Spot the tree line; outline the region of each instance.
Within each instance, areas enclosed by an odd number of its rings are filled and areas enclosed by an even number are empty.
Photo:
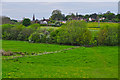
[[[118,19],[120,16],[120,14],[117,14],[117,15],[109,11],[108,11],[105,13],[101,13],[97,14],[97,13],[82,15],[77,13],[76,14],[72,13],[68,15],[64,16],[66,15],[62,14],[63,13],[59,10],[53,10],[52,15],[50,18],[52,20],[68,20],[72,19],[70,20],[81,19],[86,19],[84,20],[89,21],[89,17],[90,18],[94,19],[94,21],[99,21],[97,20],[101,18],[105,18],[106,19],[100,21],[103,22],[119,22],[120,20]]]
[[[97,14],[97,13],[82,15],[77,13],[76,14],[72,13],[68,15],[62,14],[62,11],[60,10],[53,10],[51,14],[52,14],[49,18],[50,21],[47,23],[55,23],[56,21],[60,21],[75,20],[86,20],[84,21],[89,22],[90,20],[88,19],[90,18],[94,20],[91,20],[91,22],[97,22],[99,19],[102,23],[103,22],[120,22],[120,14],[115,14],[109,11],[108,11],[105,13],[101,13]],[[7,23],[14,24],[19,23],[19,24],[21,23],[16,20],[12,19],[9,18],[11,17],[7,17],[3,16],[1,17],[0,18],[1,20],[2,18],[2,24],[9,24]],[[28,25],[32,22],[29,22],[32,20],[29,19],[28,21],[28,19],[24,22],[27,23]],[[103,19],[100,20],[100,18],[105,18]],[[36,20],[37,22],[37,19]]]

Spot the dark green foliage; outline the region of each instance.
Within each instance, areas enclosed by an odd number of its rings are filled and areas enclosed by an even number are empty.
[[[62,14],[60,10],[53,10],[51,18],[53,20],[64,20],[65,16],[66,15]]]
[[[31,23],[30,19],[26,18],[25,18],[22,23],[24,26],[29,26]]]
[[[120,19],[120,14],[117,14],[117,18]]]
[[[111,20],[114,18],[115,18],[115,14],[113,13],[106,13],[103,15],[106,19]]]

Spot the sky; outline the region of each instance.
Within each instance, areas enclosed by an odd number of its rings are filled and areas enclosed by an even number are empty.
[[[31,20],[34,13],[35,17],[35,18],[40,19],[44,18],[42,17],[49,18],[51,15],[52,11],[57,9],[61,10],[63,14],[67,15],[71,13],[76,13],[86,15],[84,14],[100,13],[105,13],[106,11],[110,11],[117,14],[118,12],[118,0],[110,0],[108,1],[112,1],[110,2],[107,1],[109,0],[105,0],[103,1],[105,2],[98,2],[103,0],[101,0],[90,0],[94,2],[87,2],[89,0],[83,0],[86,1],[86,2],[58,2],[39,2],[41,1],[35,2],[38,0],[34,0],[34,2],[30,2],[32,0],[27,1],[29,0],[16,0],[17,1],[13,0],[4,0],[4,1],[2,0],[2,14],[3,16],[7,16],[11,18],[12,19],[22,20],[25,16],[25,18],[30,18]]]
[[[0,0],[3,2],[118,2],[120,0]]]

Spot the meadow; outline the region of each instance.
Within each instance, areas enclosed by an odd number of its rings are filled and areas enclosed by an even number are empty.
[[[70,48],[74,47],[74,46],[60,45],[55,44],[51,44],[39,43],[40,44],[36,43],[30,43],[26,41],[16,41],[2,40],[2,48],[6,51],[19,52],[23,52],[34,53],[32,52],[38,53],[45,52],[58,51],[63,49]]]
[[[3,59],[2,62],[2,77],[5,78],[117,78],[118,70],[118,47],[116,46],[102,46],[88,47],[84,47],[80,46],[77,48],[72,49],[68,50],[65,50],[61,52],[51,54],[47,54],[34,56],[24,56],[20,58],[8,59]],[[3,49],[6,50],[10,50],[14,52],[18,51],[37,52],[41,52],[48,51],[46,52],[52,51],[61,50],[73,47],[76,47],[74,46],[69,46],[61,45],[49,44],[31,43],[26,42],[22,41],[10,41],[4,40],[2,41]]]
[[[5,78],[118,78],[118,46],[116,45],[118,40],[117,39],[117,31],[118,23],[100,23],[100,27],[98,27],[98,23],[96,22],[86,23],[87,25],[87,29],[85,28],[86,32],[87,31],[85,35],[81,33],[80,32],[81,28],[84,29],[83,26],[86,27],[83,23],[80,29],[79,26],[79,22],[73,21],[74,26],[72,26],[72,28],[69,28],[69,25],[67,26],[68,28],[63,28],[63,30],[60,29],[63,27],[61,27],[39,26],[38,24],[34,24],[28,27],[28,28],[21,25],[16,27],[17,26],[10,28],[9,25],[4,25],[3,29],[4,33],[3,35],[5,40],[0,41],[0,44],[2,44],[2,49],[6,51],[17,52],[21,52],[26,54],[24,55],[4,56],[2,56],[2,77]],[[70,43],[73,42],[73,43],[78,41],[79,43],[80,44],[84,42],[84,44],[88,41],[95,45],[85,47],[85,45],[80,45],[79,46],[68,44],[67,46],[66,43],[70,40],[67,37],[71,39]],[[35,43],[29,42],[30,38],[36,41]],[[95,44],[100,40],[104,41],[98,44],[100,45]],[[43,38],[39,38],[40,36],[44,36]],[[69,29],[71,29],[71,32],[72,33],[67,32],[70,31]],[[83,37],[82,37],[77,34],[83,35]],[[109,44],[112,46],[106,46],[106,44],[109,45]],[[35,32],[31,31],[35,29]],[[59,33],[58,35],[57,31],[58,29]],[[44,53],[50,53],[48,54],[42,54]],[[74,32],[75,30],[79,33]],[[103,32],[104,34],[106,36],[103,36]],[[93,43],[91,39],[95,40],[93,41]],[[60,43],[63,43],[63,44],[60,45]],[[21,27],[23,27],[23,31],[22,29]],[[38,28],[37,30],[34,28]],[[88,40],[87,38],[86,36],[88,36]],[[96,38],[97,36],[97,40],[96,42]],[[64,44],[63,42],[66,40]],[[99,44],[104,43],[101,45]],[[51,30],[54,29],[53,31]],[[24,36],[27,35],[29,36]],[[51,36],[53,37],[48,37]],[[24,41],[19,41],[22,40]],[[113,44],[110,43],[112,42]],[[36,54],[31,54],[34,53]]]

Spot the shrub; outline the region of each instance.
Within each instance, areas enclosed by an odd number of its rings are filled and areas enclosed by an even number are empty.
[[[10,38],[10,31],[12,27],[13,29],[14,25],[10,24],[3,24],[2,27],[2,39],[9,40]]]
[[[14,27],[14,25],[10,24],[3,24],[2,27],[2,33],[7,32],[9,32],[12,27]]]
[[[28,41],[28,37],[34,32],[33,28],[24,28],[19,34],[17,39],[23,41]]]
[[[20,30],[24,29],[24,26],[22,25],[16,25],[16,27],[9,28],[9,30],[5,30],[3,33],[2,38],[8,40],[17,40],[18,34],[22,31]]]
[[[41,25],[36,23],[34,24],[33,24],[27,27],[34,29],[32,30],[34,30],[38,29],[40,26]]]
[[[32,36],[29,37],[29,41],[32,42],[46,43],[51,43],[51,38],[50,33],[55,29],[47,29],[43,28],[39,28],[36,30],[37,31],[30,35]]]
[[[37,42],[41,43],[45,42],[45,35],[43,33],[35,32],[34,33],[30,35],[29,40],[29,42],[34,42],[39,43]]]
[[[19,34],[22,30],[22,29],[26,28],[22,25],[18,25],[15,27],[11,28],[10,33],[10,39],[13,40],[17,40]]]
[[[60,43],[64,44],[77,45],[86,45],[89,44],[87,45],[91,44],[92,40],[91,42],[92,38],[92,36],[90,31],[87,29],[86,22],[82,21],[79,21],[73,20],[71,21],[66,23],[66,26],[63,26],[59,32],[57,38],[57,42]]]
[[[54,31],[50,32],[50,36],[49,43],[57,43],[57,37],[59,30],[60,29],[56,30],[52,30]]]
[[[101,28],[99,33],[98,34],[98,41],[99,45],[112,45],[110,46],[114,45],[117,45],[118,43],[118,26],[109,25],[105,25],[105,26]]]

